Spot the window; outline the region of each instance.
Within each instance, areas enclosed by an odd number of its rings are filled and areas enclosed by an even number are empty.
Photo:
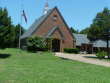
[[[53,18],[54,21],[57,21],[57,15],[54,15]]]

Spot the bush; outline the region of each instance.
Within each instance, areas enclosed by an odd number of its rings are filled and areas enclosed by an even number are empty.
[[[103,51],[101,52],[99,52],[95,55],[100,59],[106,58],[104,57],[107,56],[107,53]]]
[[[64,48],[64,52],[69,53],[73,53],[78,54],[79,53],[79,49],[77,48]]]
[[[46,42],[43,38],[34,36],[35,37],[31,37],[27,39],[27,47],[28,51],[34,52],[39,51],[47,51],[47,47]]]

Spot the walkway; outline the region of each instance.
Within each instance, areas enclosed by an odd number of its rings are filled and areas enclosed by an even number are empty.
[[[82,54],[72,54],[60,53],[56,53],[55,56],[56,56],[69,59],[78,61],[86,63],[94,64],[107,67],[110,67],[110,62],[105,61],[97,59],[94,59],[96,56],[92,54],[91,55],[89,54],[90,55]],[[91,58],[92,57],[94,58]]]

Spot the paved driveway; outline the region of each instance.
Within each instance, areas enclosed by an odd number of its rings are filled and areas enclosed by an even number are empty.
[[[59,53],[55,53],[55,57],[56,56],[69,59],[78,61],[86,63],[94,64],[103,66],[108,67],[110,67],[110,62],[97,59],[94,59],[96,56],[92,54],[91,55],[81,54],[73,54]]]

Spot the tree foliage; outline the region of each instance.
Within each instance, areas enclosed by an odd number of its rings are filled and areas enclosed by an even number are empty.
[[[79,33],[77,29],[76,31],[72,26],[70,29],[72,33]]]
[[[0,48],[6,48],[17,47],[17,43],[19,42],[17,42],[19,38],[18,34],[19,35],[20,26],[21,28],[23,28],[19,25],[14,26],[12,23],[11,18],[8,14],[8,12],[6,8],[2,9],[4,8],[0,8]],[[22,30],[23,32],[23,29]]]
[[[21,29],[21,35],[25,32],[24,28],[19,24],[17,25],[16,25],[14,29],[16,30],[14,30],[15,34],[15,38],[14,43],[14,47],[18,47],[19,45],[18,46],[19,41],[20,33],[19,35],[20,31],[20,27]]]
[[[89,28],[85,28],[87,29],[83,29],[81,32],[80,30],[80,34],[87,34],[89,32]]]
[[[80,32],[83,33],[88,34],[88,37],[91,38],[96,38],[94,39],[99,38],[103,35],[103,33],[110,29],[110,10],[107,8],[103,8],[105,9],[101,12],[97,13],[97,14],[94,20],[93,21],[93,22],[90,26],[90,27],[83,30]]]
[[[29,37],[27,40],[27,45],[28,51],[35,52],[40,51],[44,51],[48,49],[46,40],[43,38],[35,36],[31,36],[33,37]]]

